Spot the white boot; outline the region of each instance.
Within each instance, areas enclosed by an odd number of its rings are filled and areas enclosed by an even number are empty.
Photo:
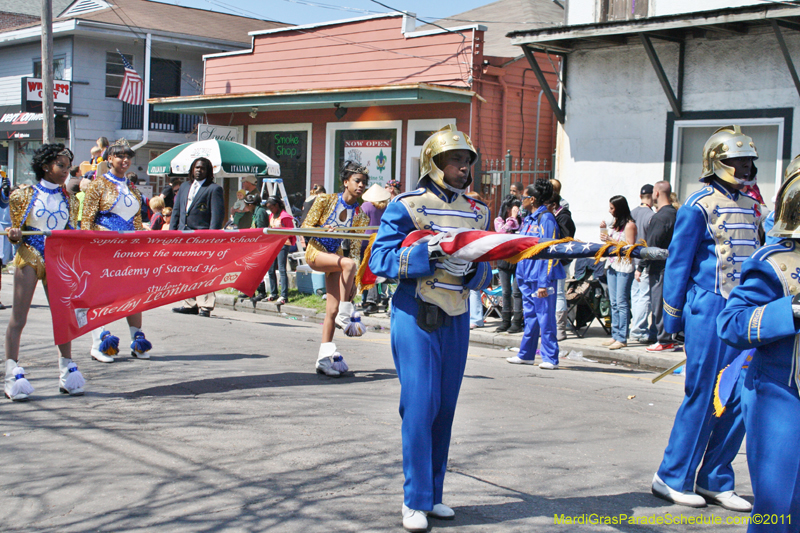
[[[335,319],[335,325],[346,331],[351,322],[351,317],[354,312],[354,306],[352,302],[343,301],[339,303],[338,313]]]
[[[150,359],[149,351],[152,349],[152,344],[148,341],[146,339],[143,332],[138,328],[130,325],[131,343],[131,355],[136,358],[143,359]]]
[[[91,331],[93,341],[90,353],[91,357],[99,362],[108,363],[113,363],[115,359],[111,356],[118,353],[118,339],[115,347],[113,341],[114,337],[102,327],[99,327]]]
[[[338,377],[349,370],[348,367],[340,353],[337,351],[335,343],[330,342],[321,344],[316,365],[316,369],[317,373],[326,375],[332,377]]]
[[[5,365],[5,385],[4,389],[6,397],[14,401],[25,401],[34,390],[29,381],[24,377],[25,373],[23,368],[18,366],[16,361],[7,358]]]
[[[78,396],[84,394],[85,379],[84,378],[71,358],[67,358],[59,357],[59,363],[60,377],[59,388],[60,392],[66,394]]]

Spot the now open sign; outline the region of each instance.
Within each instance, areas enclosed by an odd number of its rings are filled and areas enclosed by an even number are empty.
[[[22,78],[22,101],[25,111],[42,113],[43,89],[43,83],[40,78]],[[54,100],[55,114],[71,114],[71,104],[72,90],[71,81],[63,80],[54,80],[53,98]]]

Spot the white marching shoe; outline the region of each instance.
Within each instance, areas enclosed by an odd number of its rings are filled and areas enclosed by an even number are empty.
[[[316,365],[316,373],[323,374],[332,377],[338,377],[347,372],[349,369],[340,353],[337,351],[335,343],[329,342],[321,344]]]
[[[6,397],[13,401],[25,401],[34,391],[33,387],[25,377],[25,372],[23,368],[18,366],[16,361],[7,358],[5,365],[5,376],[4,391]]]
[[[403,518],[402,523],[405,530],[414,533],[419,533],[426,532],[428,528],[427,513],[423,511],[415,510],[409,508],[404,504],[402,507],[402,516]]]
[[[90,353],[91,357],[99,362],[108,363],[113,363],[115,358],[111,356],[118,354],[119,339],[112,335],[108,331],[103,329],[103,327],[99,327],[91,332],[93,341]]]
[[[149,351],[152,349],[152,345],[145,337],[144,333],[138,328],[130,325],[131,341],[131,354],[134,358],[143,359],[150,359]]]
[[[75,396],[84,395],[85,380],[72,359],[59,357],[59,366],[60,374],[59,389],[61,393]]]
[[[367,330],[361,322],[360,316],[355,310],[355,305],[351,302],[343,302],[345,301],[339,303],[339,307],[338,312],[334,321],[336,326],[342,329],[347,336],[355,337],[362,336]]]
[[[691,491],[687,491],[679,492],[666,485],[656,473],[653,479],[651,489],[652,493],[657,497],[676,504],[697,508],[707,507],[706,500],[701,496]]]
[[[733,490],[717,492],[704,489],[697,485],[696,492],[704,498],[709,503],[715,504],[732,511],[741,512],[752,512],[752,504],[746,500],[737,495]]]
[[[455,515],[455,511],[453,509],[442,503],[434,505],[434,507],[427,514],[428,517],[432,517],[437,519],[446,520],[450,520],[454,519]]]

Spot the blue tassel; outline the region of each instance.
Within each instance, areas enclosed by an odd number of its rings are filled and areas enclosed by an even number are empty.
[[[101,342],[99,347],[99,351],[104,354],[111,356],[116,355],[119,351],[119,338],[115,336],[111,335],[109,331],[103,331],[100,336]]]
[[[139,331],[134,334],[134,339],[131,344],[131,349],[139,353],[144,353],[149,351],[152,349],[152,345],[145,337],[144,332]]]

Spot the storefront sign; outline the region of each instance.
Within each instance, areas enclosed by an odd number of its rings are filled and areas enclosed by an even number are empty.
[[[43,83],[40,78],[22,78],[22,106],[25,111],[42,113],[43,89]],[[54,80],[54,104],[55,114],[71,114],[71,82],[66,80]]]
[[[203,124],[198,124],[198,141],[211,140],[219,140],[224,141],[239,142],[239,128],[235,127]]]
[[[42,129],[43,117],[41,113],[26,112],[21,110],[20,106],[0,106],[0,138],[8,140],[13,140],[42,139]]]
[[[377,183],[383,186],[391,179],[392,173],[392,141],[388,139],[386,140],[348,140],[344,141],[344,159],[358,162],[369,170],[370,184]]]

